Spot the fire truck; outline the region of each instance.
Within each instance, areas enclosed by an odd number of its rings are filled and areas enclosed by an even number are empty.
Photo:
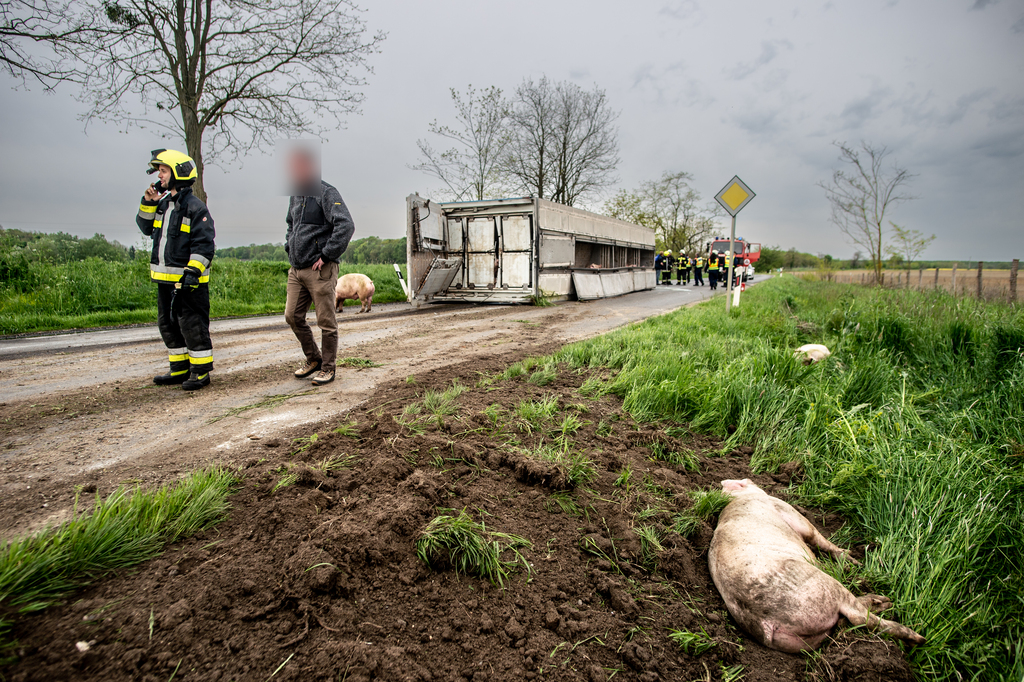
[[[754,265],[760,256],[761,243],[751,243],[741,238],[737,238],[733,245],[734,256],[739,255],[741,265],[736,268],[736,273],[741,277],[741,281],[746,282],[754,276]],[[710,258],[712,252],[724,253],[728,256],[730,248],[729,237],[716,237],[707,244],[707,257]],[[727,277],[723,272],[722,278]]]

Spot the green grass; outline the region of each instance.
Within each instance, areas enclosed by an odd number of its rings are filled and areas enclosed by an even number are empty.
[[[655,461],[662,461],[682,468],[688,471],[699,471],[699,457],[693,452],[687,449],[681,450],[669,450],[665,444],[659,441],[656,441],[649,446],[652,452],[651,459]]]
[[[569,488],[575,488],[591,482],[597,475],[597,471],[593,462],[584,453],[572,448],[570,443],[564,441],[555,446],[543,442],[534,448],[530,449],[522,449],[521,452],[528,457],[552,463],[563,473],[566,484]]]
[[[718,645],[702,628],[699,632],[695,632],[680,630],[673,630],[669,632],[668,637],[680,647],[687,654],[693,656],[699,656]]]
[[[1012,680],[1024,664],[1024,488],[1024,308],[953,298],[946,293],[877,289],[783,277],[758,285],[745,296],[742,306],[727,316],[719,299],[565,347],[551,359],[573,367],[615,371],[604,389],[621,397],[626,408],[636,420],[665,422],[722,438],[724,450],[746,443],[754,444],[753,467],[770,472],[783,462],[801,459],[806,479],[795,491],[800,503],[833,509],[850,520],[838,541],[862,540],[872,544],[863,568],[872,577],[873,587],[893,598],[896,618],[926,636],[927,643],[908,652],[918,677],[938,680],[971,679]],[[794,360],[793,349],[806,342],[825,343],[834,353],[827,361],[806,367]],[[693,532],[705,511],[718,505],[710,491],[677,519],[676,530]]]
[[[435,570],[449,565],[459,574],[479,576],[502,588],[514,568],[521,567],[530,572],[529,564],[518,550],[532,546],[528,539],[516,535],[489,531],[483,523],[477,522],[463,508],[457,515],[443,514],[432,519],[416,540],[416,554],[419,559]],[[512,552],[513,558],[507,561],[501,557],[506,552]]]
[[[167,544],[201,531],[220,521],[228,510],[227,497],[236,482],[234,474],[218,467],[195,471],[181,482],[150,490],[120,488],[104,499],[97,497],[92,509],[86,512],[75,512],[71,520],[33,535],[7,542],[0,550],[0,604],[19,605],[31,610],[94,581],[113,570],[134,565],[154,556]]]
[[[522,431],[529,433],[543,431],[548,423],[552,420],[558,409],[558,396],[553,394],[545,398],[537,401],[524,400],[519,402],[515,408],[515,414],[519,419],[519,426]]]
[[[0,334],[107,326],[152,322],[156,320],[156,285],[149,281],[148,254],[133,261],[106,261],[95,258],[59,264],[40,262],[31,264],[33,287],[26,292],[0,281]],[[280,262],[214,259],[210,283],[211,317],[225,317],[282,313],[285,305],[288,264]],[[375,283],[374,303],[405,301],[405,295],[391,265],[361,265],[343,264],[339,266],[339,275],[357,272],[368,275]],[[347,301],[351,306],[359,301]]]

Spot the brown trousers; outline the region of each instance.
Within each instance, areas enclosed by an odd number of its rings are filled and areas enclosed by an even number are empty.
[[[335,302],[335,292],[337,284],[339,267],[338,263],[325,263],[318,272],[310,268],[299,270],[291,267],[288,273],[285,318],[300,343],[307,362],[322,359],[322,371],[334,372],[336,368],[338,338]],[[321,330],[321,341],[322,351],[315,343],[312,330],[306,321],[306,315],[311,303],[315,305],[317,325]]]

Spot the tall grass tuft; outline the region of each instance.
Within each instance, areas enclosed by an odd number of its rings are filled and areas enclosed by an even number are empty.
[[[802,502],[836,509],[850,520],[846,534],[872,543],[864,568],[893,599],[900,620],[924,635],[929,641],[909,653],[918,676],[929,679],[1010,679],[1011,671],[1023,669],[1024,551],[1024,308],[954,298],[945,293],[878,289],[778,277],[751,290],[735,314],[725,317],[720,300],[653,319],[563,348],[553,359],[576,367],[617,369],[605,389],[621,397],[626,408],[639,420],[673,420],[693,430],[720,436],[726,448],[752,442],[754,469],[772,471],[785,461],[802,460],[805,479],[795,491]],[[806,342],[825,343],[834,354],[822,363],[805,367],[793,358],[794,347]],[[677,532],[693,532],[699,525],[696,505],[677,519]]]
[[[448,564],[458,573],[477,576],[488,580],[501,588],[513,569],[520,566],[530,571],[529,564],[518,550],[533,546],[527,539],[517,535],[489,531],[483,523],[477,522],[463,508],[456,515],[442,514],[430,521],[416,542],[416,554],[421,561],[435,569]],[[514,559],[509,560],[502,559],[502,553],[512,551]]]
[[[89,512],[76,512],[71,520],[33,535],[8,542],[0,550],[0,603],[33,605],[51,600],[85,585],[115,569],[131,566],[154,556],[168,543],[195,534],[222,519],[228,509],[227,498],[237,480],[232,473],[218,467],[195,471],[181,482],[150,490],[120,488],[104,499],[98,498]]]

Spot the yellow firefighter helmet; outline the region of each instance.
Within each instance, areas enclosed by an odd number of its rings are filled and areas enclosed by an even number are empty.
[[[193,159],[186,154],[176,150],[158,149],[152,151],[152,156],[147,173],[151,174],[157,172],[160,165],[167,165],[171,170],[175,183],[190,184],[197,179],[197,168]]]

